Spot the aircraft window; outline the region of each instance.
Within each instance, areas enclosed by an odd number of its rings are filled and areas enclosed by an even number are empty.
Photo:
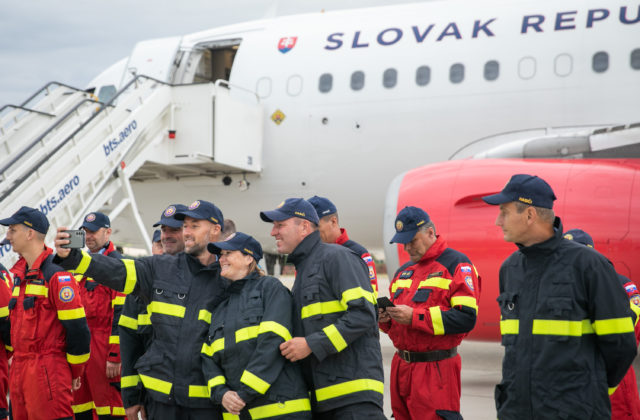
[[[600,51],[594,54],[592,61],[592,67],[595,73],[600,73],[605,72],[609,66],[609,57],[607,52]]]
[[[360,90],[364,87],[365,77],[364,72],[360,71],[355,71],[351,76],[351,88],[356,91]]]
[[[430,81],[430,75],[431,71],[429,66],[421,66],[417,68],[416,73],[416,84],[419,86],[423,86],[427,85]]]
[[[390,69],[385,70],[383,74],[383,86],[386,88],[392,88],[396,85],[397,81],[397,70],[392,68],[388,68]]]
[[[523,57],[520,61],[518,67],[519,76],[523,79],[527,80],[533,78],[536,73],[536,60],[532,57]]]
[[[459,83],[463,81],[464,77],[464,65],[459,63],[455,63],[457,64],[453,64],[450,68],[450,81],[453,83]]]
[[[114,97],[117,92],[116,86],[112,85],[104,85],[106,86],[102,86],[99,90],[98,96],[98,100],[103,103],[107,103],[108,102]]]
[[[631,53],[631,58],[630,63],[632,68],[636,70],[640,70],[640,48],[636,49],[634,49]]]
[[[568,54],[561,54],[556,57],[555,62],[555,74],[561,77],[565,77],[569,75],[572,71],[572,57]]]
[[[302,76],[296,75],[289,77],[287,84],[287,93],[291,96],[296,96],[300,94],[302,90],[303,84]]]
[[[484,68],[484,75],[485,79],[489,81],[493,81],[497,79],[499,76],[499,65],[498,61],[494,60],[493,60],[486,62]]]
[[[267,77],[263,77],[258,80],[256,84],[256,92],[260,98],[266,98],[270,96],[271,92],[271,79]]]
[[[325,73],[320,76],[319,81],[319,85],[318,87],[320,92],[325,93],[327,93],[331,91],[332,87],[332,75],[328,73]]]

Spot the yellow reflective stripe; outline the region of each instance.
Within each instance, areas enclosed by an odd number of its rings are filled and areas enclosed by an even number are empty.
[[[395,281],[392,286],[392,293],[395,293],[398,288],[410,288],[412,284],[412,280],[410,279],[401,279]]]
[[[519,320],[517,319],[509,319],[505,320],[501,320],[500,323],[500,329],[501,335],[510,334],[518,334],[519,332]]]
[[[221,350],[224,349],[224,337],[214,341],[211,345],[209,345],[205,342],[202,347],[201,352],[209,356],[213,356],[216,352]]]
[[[126,414],[124,407],[113,407],[112,415],[119,416],[125,416]]]
[[[57,311],[57,315],[59,320],[69,320],[82,318],[86,317],[85,312],[83,307],[79,307],[81,308],[63,310],[59,310]]]
[[[478,310],[477,300],[473,297],[467,296],[455,296],[451,298],[451,307],[458,306],[458,305],[463,306],[470,307],[476,310],[476,314]]]
[[[609,387],[608,390],[608,395],[610,396],[617,390],[617,386],[613,387]]]
[[[12,346],[8,345],[5,344],[5,349],[8,351],[13,352],[14,350]]]
[[[308,398],[286,401],[283,403],[275,403],[256,407],[248,410],[252,420],[254,420],[273,417],[297,412],[310,411],[311,407],[310,402]]]
[[[421,281],[418,288],[429,287],[433,287],[448,290],[451,282],[451,279],[444,278],[440,277],[434,277]]]
[[[12,292],[12,297],[18,297],[20,292],[20,287],[18,286],[14,286]]]
[[[473,264],[472,266],[475,273],[476,277],[479,277],[479,274],[475,266]]]
[[[88,353],[80,355],[74,355],[67,353],[66,356],[67,362],[71,364],[79,364],[84,363],[89,360],[90,354],[91,353]]]
[[[383,394],[384,392],[384,386],[383,382],[371,379],[360,379],[356,380],[350,381],[322,388],[315,390],[317,402],[325,401],[333,398],[337,398],[342,396],[364,391],[374,391]]]
[[[122,376],[121,379],[121,387],[125,388],[126,387],[133,387],[137,386],[140,381],[140,379],[138,375],[129,375],[127,376]]]
[[[151,325],[150,314],[146,313],[144,314],[140,314],[139,313],[137,323],[138,321],[138,325]]]
[[[172,383],[145,375],[139,374],[140,378],[145,388],[159,392],[168,395],[170,394],[172,387]]]
[[[0,307],[0,317],[5,317],[9,316],[9,310],[8,306],[3,306],[5,307]]]
[[[282,337],[284,341],[288,341],[292,338],[289,330],[284,326],[274,321],[265,321],[260,323],[260,327],[259,334],[270,332]]]
[[[441,310],[437,305],[433,307],[429,307],[429,310],[431,317],[433,327],[434,335],[444,335],[444,331],[445,333],[443,322]]]
[[[188,392],[188,397],[205,398],[209,398],[210,395],[208,386],[204,385],[189,385]]]
[[[534,319],[532,326],[532,334],[537,335],[577,336],[581,336],[584,334],[590,334],[594,332],[590,320],[586,319],[580,321],[558,320],[548,320]]]
[[[265,394],[271,385],[267,382],[245,369],[240,379],[241,382],[253,389],[261,394]]]
[[[633,323],[630,317],[625,317],[621,318],[617,318],[600,320],[596,320],[593,324],[593,328],[596,334],[598,335],[621,334],[625,333],[634,332],[634,328]]]
[[[209,324],[211,324],[211,319],[212,315],[210,311],[203,309],[199,311],[198,320],[203,321]]]
[[[333,323],[323,329],[327,337],[331,342],[338,352],[339,352],[346,348],[347,344],[337,328]]]
[[[84,274],[87,270],[91,261],[91,257],[90,254],[83,250],[81,252],[82,256],[81,260],[77,267],[73,270],[71,270],[75,273]]]
[[[132,293],[135,287],[137,280],[137,275],[135,267],[135,260],[125,259],[120,260],[125,264],[126,273],[125,284],[123,292],[124,294],[128,294]]]
[[[43,296],[48,297],[48,287],[42,285],[38,285],[28,284],[25,289],[25,294]]]
[[[349,302],[360,298],[364,298],[375,306],[376,302],[373,292],[369,292],[364,289],[360,287],[349,289],[343,292],[342,297],[342,301],[345,305]]]
[[[634,325],[637,325],[639,320],[640,320],[640,307],[639,307],[632,302],[630,302],[630,306],[632,310],[636,316]]]
[[[73,412],[76,413],[80,413],[91,410],[95,407],[93,401],[85,403],[74,405],[71,406]]]
[[[223,412],[222,414],[223,420],[238,420],[239,418],[239,416],[235,415],[232,414],[227,412]]]
[[[120,344],[119,336],[115,336],[113,335],[109,337],[109,344]]]
[[[162,302],[157,301],[153,301],[147,306],[147,310],[150,314],[154,313],[184,318],[186,308],[184,306]]]
[[[254,326],[247,327],[237,330],[235,334],[235,341],[236,343],[254,338],[256,338],[259,332],[259,324]]]
[[[226,383],[226,380],[224,376],[220,375],[210,379],[208,382],[208,386],[211,390],[212,389],[217,386],[222,385]]]
[[[116,296],[112,301],[112,307],[114,307],[117,305],[124,305],[126,297],[124,296]]]
[[[107,415],[111,414],[111,410],[109,406],[105,406],[97,407],[96,405],[95,409],[97,414],[100,415]]]
[[[119,320],[118,325],[134,330],[137,330],[138,327],[138,323],[136,319],[129,317],[125,315],[121,315]]]
[[[348,308],[343,304],[339,301],[335,300],[334,301],[320,302],[315,303],[305,306],[301,310],[301,320],[315,315],[332,313],[344,311]]]

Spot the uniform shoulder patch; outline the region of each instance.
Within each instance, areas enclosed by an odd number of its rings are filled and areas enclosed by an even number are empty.
[[[462,273],[466,273],[468,274],[472,273],[472,269],[471,267],[467,265],[462,265],[460,269]]]
[[[58,276],[58,281],[59,283],[63,283],[70,282],[71,280],[71,276],[69,275]]]
[[[471,276],[466,276],[464,280],[466,284],[472,292],[473,291],[476,289],[474,289],[473,280]]]
[[[75,296],[75,293],[72,287],[69,286],[65,286],[60,289],[59,293],[59,297],[62,302],[69,302],[73,300]]]

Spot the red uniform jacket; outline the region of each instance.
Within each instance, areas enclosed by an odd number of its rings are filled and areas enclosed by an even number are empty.
[[[336,243],[344,246],[352,250],[358,254],[364,261],[368,267],[369,277],[372,287],[374,293],[377,298],[378,292],[378,286],[377,275],[375,265],[373,258],[366,248],[354,241],[349,239],[348,235],[345,229],[341,228],[341,235],[336,239]]]

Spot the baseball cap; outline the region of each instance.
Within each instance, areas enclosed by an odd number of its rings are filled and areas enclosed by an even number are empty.
[[[333,203],[328,199],[324,197],[320,197],[316,195],[307,200],[315,209],[319,218],[333,214],[337,213],[337,209]]]
[[[224,229],[224,222],[223,215],[220,209],[212,203],[204,200],[196,200],[184,210],[180,211],[176,211],[174,218],[181,221],[185,219],[185,217],[190,217],[195,219],[206,220],[216,224],[220,225],[221,229]]]
[[[263,221],[267,222],[282,221],[294,217],[298,217],[310,221],[317,225],[319,221],[318,215],[314,207],[307,201],[301,198],[288,198],[277,206],[275,210],[260,212],[260,216]]]
[[[591,236],[586,232],[580,229],[572,229],[565,232],[563,236],[567,239],[574,241],[592,248],[594,247],[594,242]]]
[[[82,224],[81,227],[89,230],[93,232],[97,231],[101,228],[110,228],[110,221],[108,217],[104,213],[98,212],[93,212],[86,215]]]
[[[546,181],[536,176],[525,174],[517,174],[512,176],[509,181],[500,193],[482,197],[487,204],[493,205],[497,205],[509,202],[521,202],[533,206],[551,209],[553,206],[553,201],[557,199],[552,189]]]
[[[2,246],[10,244],[10,242],[6,237],[1,241],[0,242],[0,246]]]
[[[207,245],[207,248],[210,253],[219,255],[222,250],[240,251],[245,254],[253,257],[258,262],[262,257],[262,248],[259,242],[249,235],[241,232],[232,233],[225,241],[212,242]]]
[[[0,220],[0,225],[8,226],[15,224],[22,224],[38,232],[45,234],[47,233],[49,227],[49,223],[45,215],[38,210],[27,206],[23,206],[10,217],[5,219]]]
[[[182,227],[183,223],[183,219],[178,221],[175,217],[177,212],[182,212],[187,210],[187,206],[180,204],[171,204],[164,210],[159,221],[152,226],[155,227],[162,225],[171,227],[176,228]]]
[[[160,242],[161,240],[161,231],[158,229],[156,229],[155,231],[154,229],[152,241],[153,243]]]
[[[420,227],[430,221],[429,215],[423,210],[417,207],[411,206],[407,206],[398,213],[395,224],[396,233],[391,240],[390,243],[398,243],[405,244],[411,242]]]

